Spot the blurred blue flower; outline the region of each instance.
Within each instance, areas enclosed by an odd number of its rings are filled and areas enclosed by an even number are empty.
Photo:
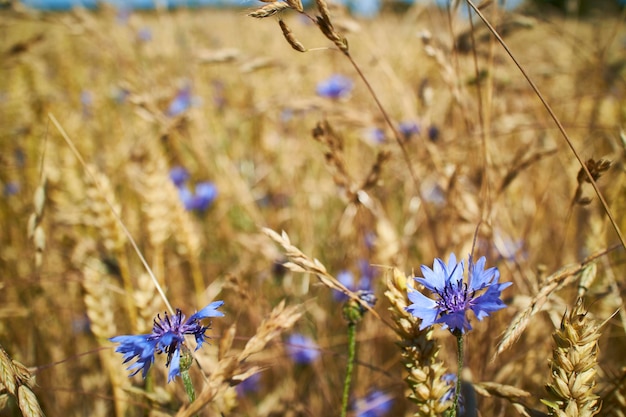
[[[296,364],[305,365],[312,363],[319,357],[320,353],[318,345],[313,340],[308,337],[298,333],[289,336],[286,345],[287,352],[291,358]]]
[[[217,196],[218,192],[216,185],[214,183],[207,181],[203,182],[196,183],[195,196],[193,205],[195,210],[204,211],[208,209],[213,203]]]
[[[197,344],[196,351],[208,338],[205,333],[210,328],[210,324],[206,326],[200,325],[201,320],[211,317],[220,317],[225,314],[217,310],[225,303],[221,301],[215,301],[194,314],[187,319],[180,309],[177,309],[175,315],[171,316],[165,311],[163,319],[159,314],[154,321],[153,329],[151,334],[116,336],[108,340],[119,344],[115,352],[123,353],[124,364],[134,359],[135,363],[131,364],[127,369],[132,372],[130,376],[136,375],[141,369],[143,378],[145,378],[150,367],[154,361],[155,354],[166,353],[167,357],[166,365],[170,368],[168,379],[169,383],[175,376],[180,375],[180,347],[185,344],[185,335],[194,335]]]
[[[169,176],[172,181],[175,185],[178,188],[182,187],[189,178],[189,173],[184,167],[180,166],[175,166],[170,169]]]
[[[498,269],[494,267],[484,270],[486,260],[483,256],[475,264],[469,256],[469,270],[467,283],[463,281],[464,269],[464,261],[457,264],[455,254],[452,252],[447,265],[441,259],[436,258],[432,269],[424,265],[420,267],[424,278],[414,279],[436,295],[436,300],[430,299],[417,290],[409,290],[408,296],[412,304],[405,309],[413,315],[421,319],[420,330],[435,324],[442,324],[444,329],[449,328],[452,333],[464,333],[472,329],[466,314],[471,310],[479,321],[494,312],[506,307],[500,298],[502,291],[513,283],[498,283],[500,275]],[[482,290],[486,290],[479,295],[477,293]]]
[[[402,136],[404,140],[409,140],[415,135],[419,135],[421,131],[420,126],[416,122],[410,121],[403,121],[398,126],[398,131]]]
[[[116,22],[121,25],[125,25],[128,24],[130,17],[132,13],[132,8],[128,7],[124,5],[122,5],[116,9]]]
[[[186,210],[190,211],[194,210],[195,207],[194,196],[190,189],[186,186],[180,186],[182,187],[178,187],[178,189],[179,197],[184,206]]]
[[[368,261],[364,259],[359,259],[357,262],[360,272],[360,276],[358,282],[355,282],[352,272],[345,270],[340,271],[337,275],[338,281],[342,283],[345,287],[354,292],[361,291],[371,292],[370,290],[372,286],[372,280],[376,274],[376,270],[372,268]],[[342,302],[348,299],[347,295],[339,291],[334,291],[333,294],[334,301]]]
[[[256,373],[254,374],[237,385],[235,389],[238,396],[242,396],[248,393],[255,392],[258,390],[261,377],[261,373]]]
[[[81,91],[80,99],[82,107],[82,112],[84,117],[89,117],[92,115],[93,99],[93,95],[90,91],[86,90]]]
[[[352,91],[353,83],[351,79],[342,75],[336,74],[325,80],[318,83],[316,90],[317,94],[322,97],[334,99],[337,99],[345,97]]]
[[[365,131],[365,137],[371,142],[375,144],[380,144],[385,142],[385,133],[383,129],[376,127],[375,128],[371,128]]]
[[[354,408],[355,416],[360,417],[381,417],[389,412],[393,405],[393,397],[380,391],[373,391],[364,398],[356,400],[354,404]]]
[[[198,182],[195,187],[195,192],[192,192],[186,184],[189,177],[189,173],[184,167],[176,166],[170,170],[169,176],[174,183],[178,190],[179,197],[186,210],[190,211],[194,210],[199,211],[206,211],[213,203],[217,197],[218,193],[216,185],[209,181]]]
[[[10,181],[4,185],[3,194],[6,197],[12,196],[18,194],[20,190],[20,186],[19,182],[15,181]]]
[[[152,39],[152,32],[150,28],[148,27],[141,27],[137,32],[137,39],[142,42],[150,42]]]
[[[428,129],[428,135],[429,139],[433,142],[437,142],[440,136],[440,130],[434,125],[430,125]]]
[[[191,85],[187,84],[178,91],[176,95],[170,103],[166,112],[167,116],[171,117],[175,117],[185,112],[191,106],[192,102]]]

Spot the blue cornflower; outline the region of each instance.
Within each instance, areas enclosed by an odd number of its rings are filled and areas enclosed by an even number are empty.
[[[308,337],[298,333],[289,336],[286,346],[287,348],[287,352],[295,363],[301,365],[306,365],[315,361],[320,354],[318,345],[313,340]]]
[[[354,406],[355,416],[360,417],[382,417],[392,408],[393,402],[393,397],[380,391],[373,391],[364,398],[356,400]]]
[[[200,325],[200,320],[212,317],[220,317],[225,314],[217,310],[225,303],[221,301],[215,301],[194,314],[187,319],[179,308],[171,318],[166,311],[163,318],[159,315],[154,321],[152,333],[139,335],[124,335],[111,338],[112,342],[120,344],[115,351],[124,354],[124,364],[134,359],[135,363],[126,368],[132,372],[130,376],[136,375],[141,369],[143,378],[145,378],[150,367],[154,361],[155,354],[166,353],[167,357],[166,365],[170,368],[168,382],[172,380],[175,376],[180,375],[180,361],[181,347],[185,342],[185,335],[194,335],[197,344],[196,351],[208,337],[205,333],[210,328],[210,324],[206,326]]]
[[[321,82],[317,85],[316,91],[319,96],[327,98],[336,99],[342,98],[348,95],[351,91],[353,87],[353,83],[351,79],[347,77],[342,75],[336,74],[325,80]]]
[[[501,292],[513,283],[498,283],[500,275],[498,269],[494,267],[484,270],[486,260],[483,256],[475,263],[469,257],[469,271],[467,283],[463,281],[465,261],[457,263],[453,252],[447,265],[440,259],[436,258],[432,269],[423,265],[421,269],[424,277],[415,279],[421,284],[436,295],[436,300],[430,299],[418,291],[409,291],[408,296],[412,304],[405,309],[413,315],[421,319],[420,330],[437,323],[442,324],[444,328],[449,328],[452,333],[464,333],[472,329],[466,313],[471,310],[479,321],[492,313],[507,306],[500,300]],[[481,290],[486,290],[479,295],[476,294]]]

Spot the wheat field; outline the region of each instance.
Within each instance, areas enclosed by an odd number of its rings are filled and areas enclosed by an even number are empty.
[[[240,10],[186,9],[131,12],[106,8],[46,14],[15,6],[0,11],[0,247],[0,416],[330,416],[354,416],[452,416],[449,379],[459,372],[456,335],[438,325],[421,328],[421,320],[407,311],[409,292],[422,289],[412,277],[424,277],[422,265],[433,268],[434,259],[483,257],[510,286],[502,292],[502,309],[481,321],[470,315],[472,330],[464,334],[461,398],[463,416],[626,416],[626,327],[624,267],[626,117],[626,34],[623,11],[567,16],[551,11],[504,12],[494,3],[481,9],[552,110],[554,119],[504,48],[479,19],[421,4],[363,21],[322,0],[303,10],[298,0],[257,3]],[[191,403],[180,377],[168,382],[171,353],[157,349],[147,376],[130,376],[113,336],[148,334],[177,308],[188,316],[219,299],[223,316],[203,321],[208,341],[194,352],[189,373],[197,397]]]

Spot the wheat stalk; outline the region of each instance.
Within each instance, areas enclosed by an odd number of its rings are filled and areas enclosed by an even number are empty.
[[[124,249],[126,237],[117,220],[121,213],[121,209],[114,192],[109,177],[90,164],[87,168],[93,173],[93,177],[87,177],[86,182],[87,211],[90,215],[87,223],[96,228],[106,250],[113,255],[118,262],[125,292],[125,304],[130,323],[134,326],[137,320],[137,316],[132,297],[134,287],[130,275],[128,258]]]
[[[175,417],[190,417],[196,414],[219,395],[234,381],[240,382],[259,370],[246,370],[246,363],[250,356],[262,351],[270,341],[292,327],[302,315],[302,310],[299,305],[286,307],[284,299],[274,308],[270,314],[261,324],[254,335],[246,344],[242,352],[235,355],[228,355],[222,349],[226,350],[230,348],[230,343],[226,342],[222,344],[220,354],[221,358],[213,370],[206,384],[194,402],[181,408]],[[227,338],[232,342],[234,332]]]
[[[26,417],[44,417],[44,414],[35,395],[31,389],[34,380],[27,368],[19,362],[13,360],[0,344],[0,391],[5,389],[16,398],[19,407],[22,413]]]
[[[360,299],[358,295],[351,291],[330,274],[319,260],[310,258],[295,246],[291,244],[289,237],[285,231],[280,234],[268,228],[263,228],[262,232],[283,248],[288,261],[282,265],[292,271],[310,273],[316,275],[322,284],[331,289],[341,292],[357,302],[379,319],[383,320],[378,313],[365,301]]]
[[[562,417],[590,417],[596,415],[600,412],[601,404],[598,396],[593,393],[598,362],[598,340],[600,336],[599,326],[590,318],[584,308],[582,298],[578,298],[576,304],[570,313],[564,315],[559,329],[552,335],[556,344],[550,366],[552,382],[546,386],[551,398],[543,401],[550,410],[550,415]]]
[[[84,300],[87,315],[90,321],[90,329],[97,339],[99,344],[103,346],[108,346],[108,339],[118,333],[114,315],[115,307],[110,294],[110,285],[106,268],[99,259],[89,257],[83,263],[83,279],[82,284],[85,291]],[[107,371],[112,384],[116,412],[116,416],[124,416],[128,401],[127,395],[121,387],[126,379],[111,349],[98,352],[103,366]]]
[[[412,277],[407,277],[394,267],[387,276],[387,288],[385,295],[391,304],[390,310],[394,324],[393,329],[400,338],[397,344],[401,351],[402,361],[409,374],[406,379],[411,392],[408,398],[417,405],[418,409],[416,416],[425,417],[435,417],[449,409],[451,405],[450,401],[442,402],[441,400],[451,387],[442,378],[448,372],[442,361],[438,359],[439,348],[433,337],[433,326],[423,330],[419,330],[419,320],[404,309],[410,304],[407,295],[407,281]]]
[[[581,272],[590,267],[597,258],[604,255],[613,248],[596,252],[580,263],[569,264],[564,266],[546,278],[542,286],[532,300],[527,308],[521,311],[516,315],[507,329],[497,347],[496,356],[513,345],[528,326],[532,317],[539,312],[555,291],[573,282]]]

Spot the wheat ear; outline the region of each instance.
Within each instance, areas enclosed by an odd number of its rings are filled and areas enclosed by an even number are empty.
[[[451,387],[442,378],[448,372],[442,361],[438,359],[439,348],[432,335],[433,331],[433,326],[423,330],[419,330],[419,320],[404,309],[410,304],[407,295],[407,277],[394,267],[387,277],[387,288],[385,295],[391,304],[390,310],[394,324],[393,329],[400,338],[397,344],[401,351],[402,361],[408,372],[407,383],[411,391],[409,399],[417,405],[418,409],[416,416],[425,417],[437,417],[450,408],[451,401],[442,402],[441,400]]]
[[[552,382],[546,386],[551,398],[547,400],[542,400],[548,407],[551,415],[561,417],[590,417],[596,415],[600,412],[601,404],[598,396],[593,393],[598,363],[598,340],[600,336],[599,326],[588,316],[583,304],[582,298],[578,298],[576,304],[570,313],[564,315],[559,329],[552,335],[556,345],[553,350],[553,355],[550,366]]]
[[[110,294],[110,285],[106,268],[100,260],[92,257],[86,259],[83,263],[83,287],[85,291],[84,300],[91,330],[101,346],[107,345],[108,339],[118,333],[114,315],[115,307]],[[128,402],[127,394],[121,388],[125,379],[111,349],[99,350],[99,355],[103,367],[107,370],[112,384],[115,407],[117,416],[125,415]]]
[[[590,267],[595,260],[610,251],[616,247],[596,252],[580,263],[571,264],[564,266],[546,278],[542,286],[538,292],[533,298],[527,308],[521,311],[516,315],[507,329],[497,347],[496,356],[514,344],[528,326],[532,317],[539,311],[557,289],[564,287],[574,281],[581,272]]]
[[[118,262],[125,292],[125,304],[131,326],[133,326],[132,331],[137,320],[137,316],[132,297],[134,287],[130,275],[128,258],[124,249],[126,238],[117,220],[116,215],[120,215],[121,210],[109,179],[106,175],[93,166],[89,166],[90,171],[94,174],[94,178],[86,177],[87,184],[86,193],[89,213],[91,217],[91,225],[95,227],[102,238],[104,246],[108,252],[112,254]],[[110,209],[108,202],[114,207]]]
[[[16,398],[19,407],[24,417],[44,417],[44,414],[35,395],[31,389],[34,380],[27,368],[19,362],[13,360],[0,344],[0,391],[6,390]]]
[[[230,355],[223,351],[219,352],[221,358],[212,372],[207,383],[194,402],[180,409],[175,417],[190,417],[195,415],[204,407],[234,382],[239,382],[256,372],[244,369],[248,366],[246,362],[250,356],[262,351],[270,341],[292,327],[302,315],[302,309],[300,305],[286,307],[284,300],[273,309],[268,318],[263,321],[252,338],[246,344],[242,352],[235,355]],[[228,350],[235,334],[231,332],[228,338],[229,342],[222,343],[221,350]]]

